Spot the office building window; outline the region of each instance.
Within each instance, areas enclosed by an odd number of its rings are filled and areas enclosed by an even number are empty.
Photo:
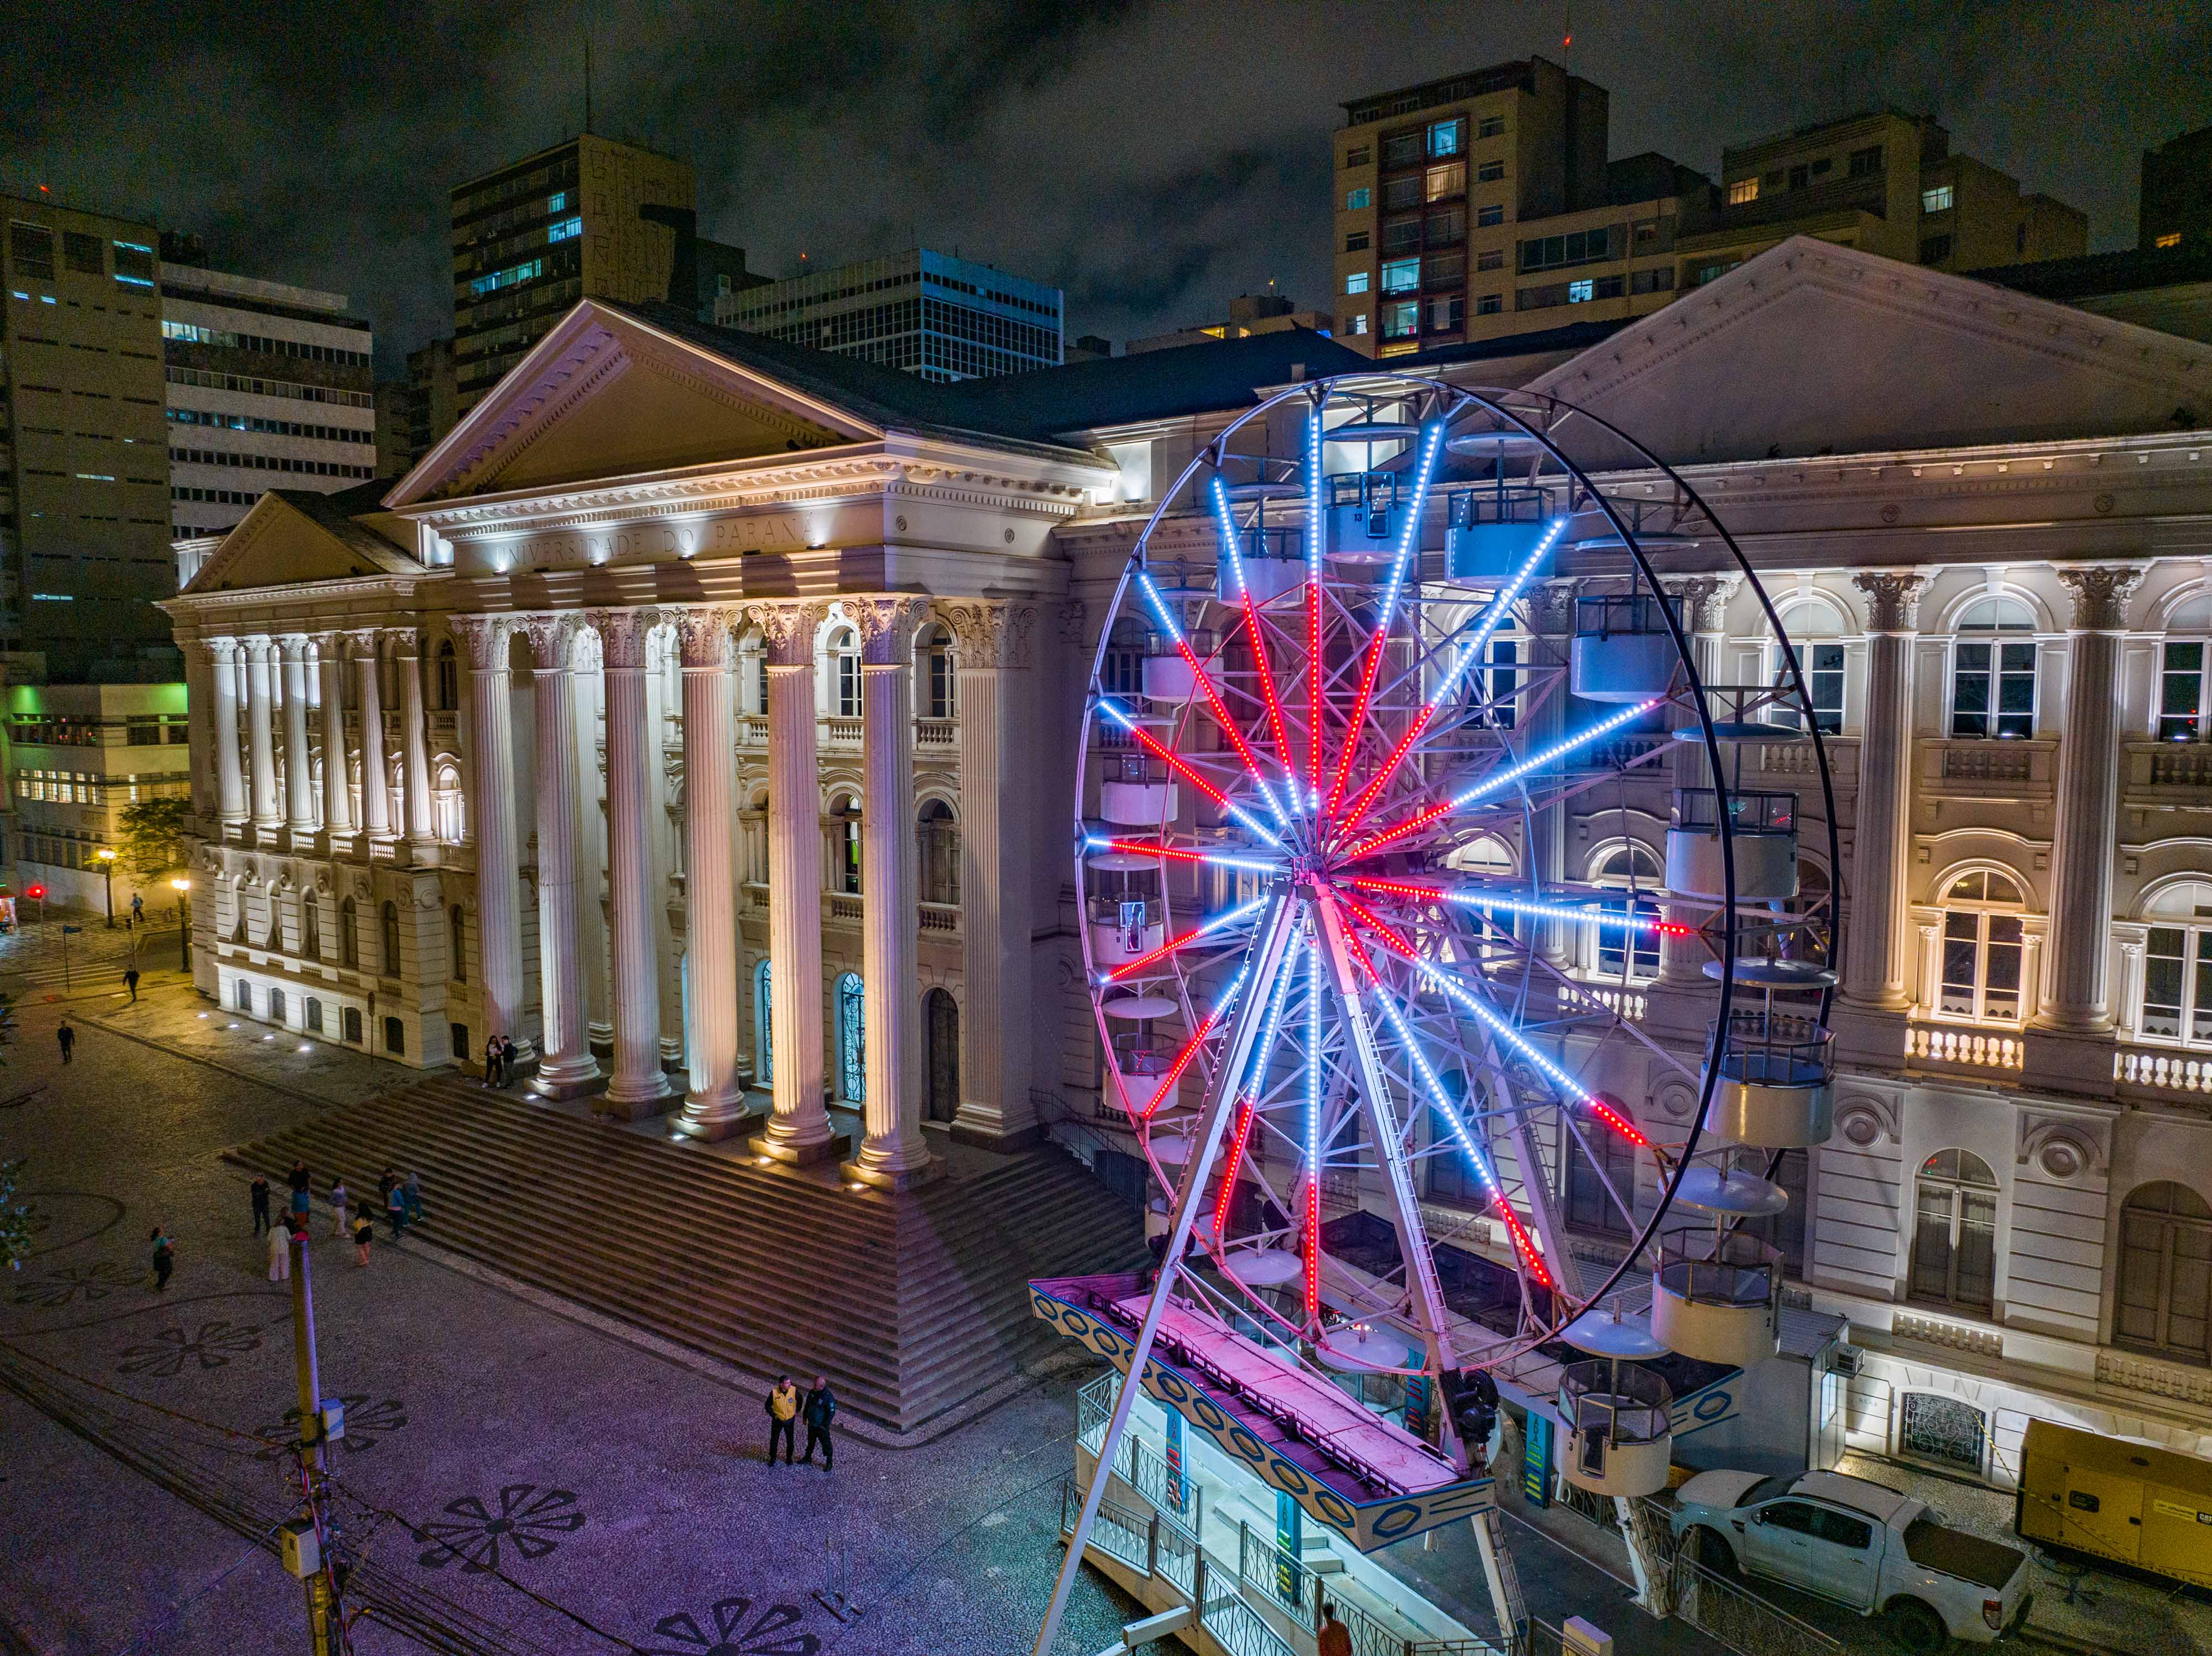
[[[1505,124],[1504,118],[1497,116],[1482,117],[1478,122],[1477,137],[1491,137],[1503,135]]]
[[[1427,153],[1431,159],[1455,156],[1463,153],[1465,147],[1466,123],[1463,118],[1455,118],[1431,124],[1427,129]]]
[[[1363,167],[1371,164],[1372,157],[1371,148],[1366,144],[1347,148],[1343,164],[1346,168]]]
[[[1369,271],[1364,270],[1348,273],[1345,279],[1344,293],[1348,296],[1364,294],[1369,291],[1370,275]]]
[[[2022,738],[2033,735],[2035,713],[2037,646],[2031,636],[2033,616],[2026,604],[2011,598],[1990,597],[1972,605],[1961,620],[1954,651],[1951,736],[1962,738]]]
[[[1756,176],[1731,182],[1728,187],[1728,202],[1732,205],[1748,203],[1757,199],[1760,182]]]
[[[1937,1010],[1942,1016],[1978,1022],[2019,1022],[2022,1013],[2025,905],[2020,888],[2008,875],[1998,871],[1976,870],[1958,877],[1940,901],[1945,914]]]
[[[1476,301],[1476,312],[1484,315],[1498,313],[1502,309],[1502,294],[1492,293],[1480,295]]]
[[[1419,260],[1416,258],[1387,261],[1382,266],[1382,289],[1388,294],[1414,290],[1419,286]]]
[[[1504,261],[1503,250],[1493,248],[1480,251],[1477,256],[1476,267],[1478,270],[1492,270],[1502,268]]]
[[[1424,195],[1427,201],[1433,202],[1464,194],[1466,184],[1466,170],[1464,163],[1454,162],[1429,167],[1424,176]],[[1486,167],[1482,176],[1490,176]]]
[[[1478,181],[1494,182],[1503,180],[1505,172],[1505,163],[1501,158],[1479,163],[1477,174]]]
[[[1368,250],[1370,245],[1370,234],[1365,229],[1347,234],[1345,240],[1344,251],[1348,253]]]
[[[1346,210],[1356,211],[1368,210],[1371,204],[1371,191],[1370,188],[1363,187],[1348,191],[1346,201]]]
[[[1909,1289],[1911,1298],[1987,1313],[1993,1304],[1996,1181],[1987,1164],[1969,1152],[1956,1149],[1940,1151],[1924,1162],[1917,1181],[1915,1227]]]
[[[1921,196],[1922,211],[1929,214],[1949,210],[1954,205],[1954,186],[1949,183],[1923,190]]]
[[[1854,178],[1869,176],[1882,170],[1882,148],[1878,144],[1851,151],[1848,158],[1847,167],[1848,177]]]
[[[1491,227],[1503,224],[1504,218],[1504,208],[1503,203],[1492,203],[1480,207],[1477,210],[1476,222],[1479,227]]]

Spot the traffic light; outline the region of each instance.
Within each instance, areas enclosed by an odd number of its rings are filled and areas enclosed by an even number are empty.
[[[26,888],[26,896],[34,901],[43,901],[46,895],[46,888],[41,883],[32,883]]]

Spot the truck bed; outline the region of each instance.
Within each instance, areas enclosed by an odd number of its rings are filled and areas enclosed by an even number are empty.
[[[1924,1515],[1908,1525],[1904,1537],[1907,1556],[1915,1565],[1954,1576],[1993,1591],[2002,1589],[2026,1563],[2026,1555],[2017,1550],[1939,1523]]]

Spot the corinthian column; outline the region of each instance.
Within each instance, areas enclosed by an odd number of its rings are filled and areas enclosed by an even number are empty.
[[[238,665],[240,646],[236,639],[219,638],[209,640],[208,648],[212,666],[212,710],[218,774],[218,813],[225,826],[247,821],[238,719]]]
[[[842,1141],[833,1135],[824,1103],[823,990],[821,960],[822,888],[820,804],[815,682],[815,639],[824,616],[820,604],[765,606],[755,612],[765,635],[769,660],[770,1061],[773,1113],[765,1132],[750,1142],[756,1151],[796,1163],[820,1160],[840,1152]]]
[[[412,860],[418,864],[435,861],[436,841],[428,767],[425,701],[422,671],[420,633],[410,630],[399,634],[395,650],[395,664],[400,676],[404,751],[403,779],[406,834],[410,842]]]
[[[332,835],[349,834],[353,828],[344,728],[343,668],[340,634],[325,633],[315,635],[323,723],[324,780],[324,827]]]
[[[503,1036],[515,1041],[519,1057],[526,1055],[522,980],[509,652],[512,622],[506,617],[466,616],[454,619],[452,628],[469,655],[471,671],[471,744],[476,795],[477,877],[483,992],[488,1036]],[[381,763],[380,738],[364,755],[364,801],[382,798],[380,775],[368,766]],[[373,659],[363,677],[363,732],[378,728]],[[380,803],[368,819],[371,834],[380,833]]]
[[[538,943],[541,974],[541,1062],[529,1085],[535,1093],[555,1099],[576,1097],[597,1083],[600,1072],[589,1050],[586,1015],[578,958],[577,859],[580,814],[577,736],[570,654],[576,626],[573,617],[550,615],[526,620],[533,658],[536,811],[538,831]]]
[[[252,819],[258,833],[272,834],[281,826],[283,819],[276,788],[272,719],[271,652],[276,647],[270,639],[260,637],[246,640]]]
[[[864,737],[862,842],[864,1005],[866,1083],[864,1142],[848,1170],[854,1177],[884,1188],[902,1188],[931,1176],[936,1169],[920,1126],[923,1105],[918,1005],[916,865],[912,761],[911,645],[923,604],[912,597],[843,599],[843,606],[861,633]]]
[[[301,840],[313,834],[315,825],[315,792],[308,752],[307,638],[301,634],[286,634],[279,640],[283,673],[284,733],[287,824],[293,837]]]
[[[2128,598],[2143,577],[2138,567],[2087,567],[2057,571],[2073,596],[2065,720],[2059,755],[2057,812],[2052,858],[2052,966],[2039,1022],[2056,1031],[2095,1034],[2112,1030],[2108,964],[2122,715],[2118,698],[2118,661]]]
[[[361,730],[362,823],[372,840],[391,839],[385,753],[380,658],[380,634],[372,629],[350,634],[360,673],[359,721]],[[478,640],[498,655],[498,670],[504,675],[506,634],[502,630],[495,640],[484,638]],[[509,755],[507,768],[511,776],[511,730],[505,739]],[[478,791],[483,787],[479,759]],[[507,818],[511,834],[513,819],[510,804]],[[479,617],[480,625],[491,624]],[[501,692],[504,708],[506,693]]]
[[[653,884],[648,812],[653,792],[645,676],[647,640],[655,616],[645,610],[600,610],[587,616],[602,640],[606,700],[615,1038],[613,1077],[603,1098],[608,1111],[630,1119],[665,1111],[671,1089],[660,1064],[659,984],[653,904],[659,899]]]
[[[1909,773],[1912,718],[1912,677],[1917,606],[1927,578],[1912,573],[1869,571],[1852,576],[1869,604],[1867,693],[1861,735],[1848,925],[1844,931],[1844,1000],[1867,1010],[1895,1013],[1910,1010],[1903,873],[1906,865],[1910,823]]]
[[[1722,680],[1726,604],[1741,583],[1741,577],[1705,576],[1672,583],[1667,590],[1681,603],[1683,618],[1691,639],[1694,666],[1701,686],[1711,686]],[[1674,988],[1704,984],[1703,967],[1712,956],[1702,937],[1662,933],[1660,983]],[[1711,761],[1702,742],[1675,743],[1673,755],[1674,786],[1682,789],[1711,789],[1713,785]],[[1686,925],[1702,925],[1709,911],[1669,902],[1668,919]],[[1695,726],[1695,714],[1685,711],[1674,721],[1682,727]],[[1708,699],[1707,705],[1717,721],[1725,714],[1723,704]]]
[[[690,1083],[679,1125],[692,1137],[714,1140],[733,1134],[744,1119],[744,1090],[738,1077],[737,927],[732,863],[732,832],[736,814],[735,732],[729,646],[736,616],[727,610],[684,611],[677,619],[682,664],[686,933],[690,977],[688,1046],[690,1056]]]
[[[939,606],[957,641],[961,885],[964,999],[959,1043],[959,1105],[952,1130],[954,1137],[1004,1146],[1032,1133],[1036,1125],[1030,1094],[1030,918],[1024,817],[1026,793],[1011,788],[1012,702],[1029,677],[1032,605],[974,601]]]

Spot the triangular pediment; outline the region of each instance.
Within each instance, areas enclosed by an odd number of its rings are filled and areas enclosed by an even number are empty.
[[[1800,236],[1775,247],[1543,374],[1529,387],[1593,409],[1670,463],[1685,464],[2133,434],[2212,422],[2212,348],[1974,281]]]
[[[185,587],[182,596],[289,586],[307,583],[424,574],[424,567],[402,548],[368,529],[318,496],[274,490],[264,494],[233,530]]]
[[[618,309],[586,300],[562,319],[385,499],[394,508],[433,500],[585,484],[840,446],[881,437],[881,428],[858,415]]]

